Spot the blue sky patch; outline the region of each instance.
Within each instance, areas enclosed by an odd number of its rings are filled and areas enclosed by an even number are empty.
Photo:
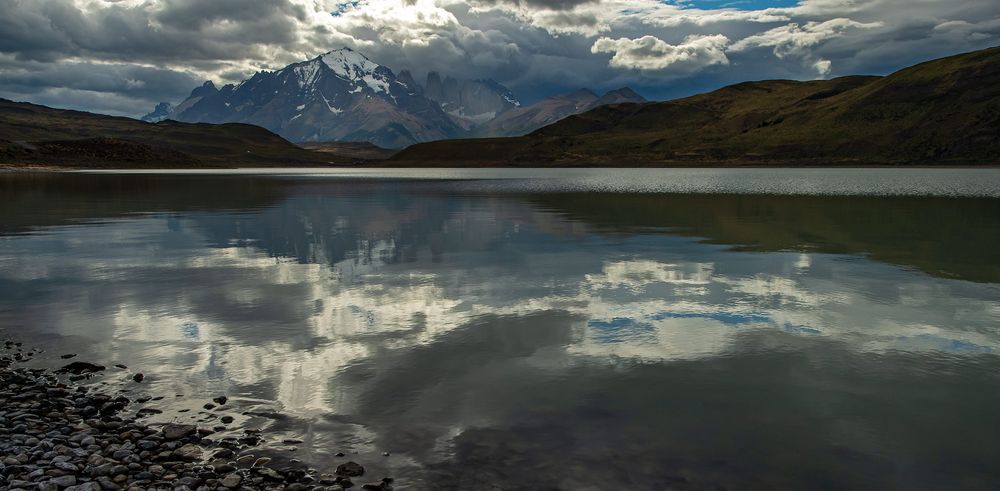
[[[600,343],[619,343],[629,341],[644,340],[650,340],[655,339],[655,327],[650,324],[626,318],[614,318],[609,321],[589,320],[588,325],[593,331],[593,339]]]
[[[662,320],[670,318],[699,318],[710,319],[730,325],[735,325],[757,323],[766,323],[771,321],[770,317],[766,315],[752,313],[746,314],[740,313],[718,312],[694,313],[662,312],[656,314],[651,317],[654,320]]]
[[[335,16],[339,16],[348,11],[353,9],[357,7],[361,0],[352,0],[348,1],[339,2],[334,11],[331,12],[331,15]]]

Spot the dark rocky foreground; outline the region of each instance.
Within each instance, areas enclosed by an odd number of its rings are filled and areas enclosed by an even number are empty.
[[[295,459],[279,465],[266,457],[255,457],[248,451],[263,441],[264,435],[255,430],[245,430],[242,437],[213,438],[214,434],[233,429],[223,425],[209,428],[186,424],[146,424],[140,419],[158,411],[147,408],[135,410],[135,403],[112,387],[79,383],[106,367],[76,360],[57,370],[18,367],[19,363],[33,359],[35,352],[23,349],[19,343],[7,341],[0,348],[0,490],[90,491],[95,490],[173,490],[177,491],[242,490],[342,490],[356,486],[368,490],[392,490],[392,478],[372,482],[364,477],[364,467],[354,462],[345,462],[329,473],[320,472]],[[226,397],[220,396],[205,404],[206,409],[226,410]],[[141,384],[143,374],[123,372],[122,376]],[[222,416],[219,421],[228,424],[234,422],[232,416]]]

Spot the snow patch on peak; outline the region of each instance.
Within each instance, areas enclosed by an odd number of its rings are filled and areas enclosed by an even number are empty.
[[[343,48],[322,54],[319,59],[339,77],[359,84],[362,83],[377,92],[389,93],[389,82],[383,73],[376,73],[380,66],[363,55],[348,48]]]
[[[351,72],[372,72],[380,66],[373,62],[363,55],[348,48],[341,48],[320,55],[319,59],[336,73],[342,76],[351,76]]]
[[[343,112],[343,110],[332,105],[325,95],[321,93],[320,95],[322,98],[329,111],[334,114],[338,114]]]
[[[294,71],[297,76],[299,87],[302,89],[313,86],[319,76],[320,66],[316,61],[311,61],[295,66]]]

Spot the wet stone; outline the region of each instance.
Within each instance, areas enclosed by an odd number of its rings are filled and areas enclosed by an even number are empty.
[[[71,373],[75,375],[78,375],[86,373],[93,373],[105,370],[104,366],[94,364],[90,363],[77,361],[65,365],[57,371],[60,373]]]
[[[162,428],[163,436],[167,441],[180,439],[195,433],[197,429],[196,425],[178,424],[167,424]]]
[[[349,461],[338,466],[336,470],[336,474],[343,476],[354,477],[362,476],[364,474],[365,470],[362,465],[352,461]]]
[[[249,454],[250,447],[275,440],[264,438],[260,430],[246,428],[241,436],[223,435],[218,439],[205,438],[217,431],[227,431],[229,427],[199,428],[195,425],[176,423],[152,426],[132,418],[126,410],[134,403],[122,394],[129,377],[126,373],[105,375],[119,380],[96,381],[84,386],[73,384],[45,369],[12,368],[11,355],[5,355],[0,346],[0,490],[75,491],[166,490],[185,491],[302,490],[345,489],[354,486],[350,478],[364,474],[364,467],[351,461],[336,469],[342,475],[319,478],[320,471],[305,468],[298,459],[290,459],[294,465],[271,468],[272,459]],[[60,371],[84,379],[105,368],[84,362],[73,362]],[[162,413],[157,408],[143,408],[132,414],[138,417]],[[163,398],[137,394],[135,401],[141,403]],[[212,400],[223,405],[228,400],[222,395]],[[284,444],[302,443],[299,439],[285,438]],[[223,422],[234,423],[234,416],[220,417]],[[200,463],[205,454],[211,454],[210,462]],[[379,489],[389,489],[384,481]],[[229,411],[226,406],[215,410]]]

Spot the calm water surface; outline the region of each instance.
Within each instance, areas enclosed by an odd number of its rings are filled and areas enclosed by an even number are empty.
[[[38,365],[58,365],[62,352],[107,365],[123,363],[146,374],[147,382],[131,392],[165,396],[159,421],[200,420],[197,409],[215,395],[228,394],[240,423],[269,429],[270,444],[255,453],[294,456],[322,468],[339,463],[338,450],[408,489],[998,489],[1000,480],[1000,170],[561,170],[557,171],[363,170],[0,175],[0,333],[47,349]],[[304,439],[293,453],[280,439]]]

